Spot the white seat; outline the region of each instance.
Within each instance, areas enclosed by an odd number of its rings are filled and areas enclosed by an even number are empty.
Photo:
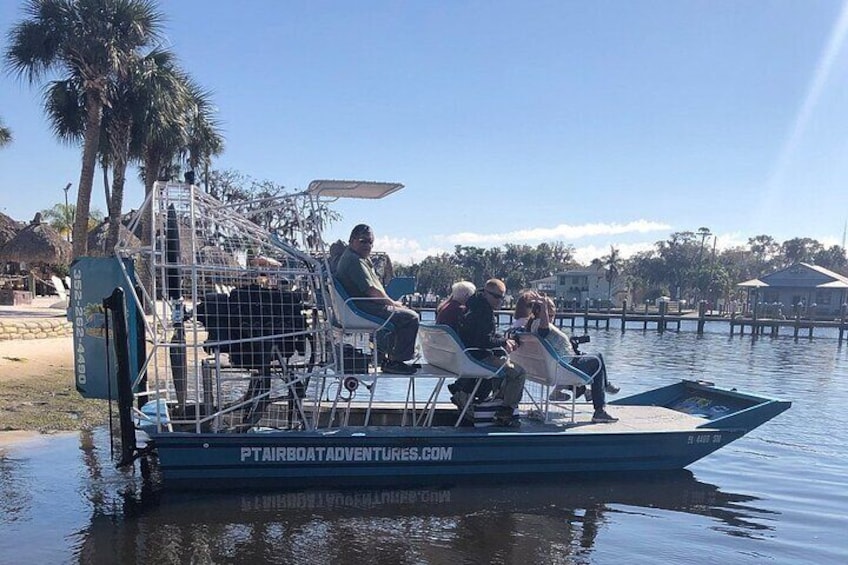
[[[357,302],[380,299],[358,298],[351,298],[340,283],[332,277],[329,284],[331,295],[333,315],[333,325],[341,328],[345,331],[364,331],[371,332],[385,327],[391,328],[390,319],[383,319],[363,311],[356,306]]]
[[[422,351],[429,364],[450,372],[460,377],[483,378],[491,378],[497,375],[491,367],[474,358],[470,353],[473,349],[464,347],[459,338],[452,328],[446,325],[425,325],[421,324],[418,333],[422,347]]]
[[[534,382],[542,385],[542,401],[545,420],[549,419],[551,403],[559,406],[563,404],[549,400],[549,394],[552,388],[559,387],[571,387],[571,399],[570,403],[571,421],[574,421],[577,387],[582,386],[590,386],[595,375],[589,375],[570,363],[576,356],[560,356],[546,340],[534,334],[527,332],[520,332],[516,334],[520,346],[510,354],[510,358],[525,369],[525,376],[528,381]],[[581,355],[582,359],[596,356]]]
[[[503,367],[497,369],[478,360],[472,356],[471,352],[480,350],[476,348],[465,348],[458,336],[452,328],[446,325],[435,324],[433,325],[420,325],[418,334],[422,347],[423,354],[429,364],[451,373],[460,378],[476,378],[477,382],[461,410],[455,425],[459,426],[474,400],[475,395],[483,379],[495,378],[499,377]]]
[[[547,341],[534,334],[522,332],[517,334],[520,345],[510,356],[511,360],[520,365],[525,369],[527,379],[551,387],[562,386],[573,387],[590,385],[595,375],[589,375],[569,363],[576,357],[570,356],[560,357]],[[580,357],[592,357],[586,355]]]

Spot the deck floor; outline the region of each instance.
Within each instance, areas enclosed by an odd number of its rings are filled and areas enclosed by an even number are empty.
[[[608,405],[606,410],[620,421],[613,423],[592,423],[593,408],[591,404],[579,402],[575,405],[574,423],[571,422],[570,403],[564,403],[568,411],[551,405],[548,422],[544,422],[538,415],[532,415],[536,411],[534,405],[524,402],[519,408],[521,415],[521,428],[509,428],[509,432],[532,432],[573,431],[581,433],[633,433],[667,431],[683,431],[695,429],[706,421],[702,418],[690,415],[662,407],[654,406]],[[401,412],[404,406],[402,402],[375,402],[372,407],[373,411]],[[437,413],[458,415],[458,410],[453,404],[439,402],[436,407]],[[356,401],[350,403],[351,412],[365,412],[368,403]],[[468,426],[456,428],[457,431],[469,430]],[[347,407],[345,403],[337,408],[342,411]],[[492,427],[492,432],[504,429]],[[324,404],[324,410],[329,408],[329,404]],[[420,414],[420,404],[415,413]]]
[[[552,423],[568,426],[567,428],[589,433],[614,433],[670,431],[682,431],[694,429],[706,421],[702,418],[693,416],[662,407],[648,406],[608,405],[606,409],[610,415],[619,418],[619,422],[595,424],[591,421],[594,410],[590,404],[578,403],[575,408],[574,424],[570,424],[570,414],[557,413],[561,418],[551,418]],[[527,422],[526,418],[521,422]]]

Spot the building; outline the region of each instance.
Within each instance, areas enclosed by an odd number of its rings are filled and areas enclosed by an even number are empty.
[[[802,315],[813,315],[818,318],[827,317],[839,317],[842,306],[848,299],[848,278],[825,268],[806,263],[798,263],[760,278],[739,283],[737,287],[747,289],[749,309],[752,309],[754,304],[772,305],[782,305],[783,314],[788,316],[793,315],[799,307]]]
[[[607,300],[611,300],[613,306],[619,306],[626,295],[623,277],[617,277],[610,288],[606,278],[608,270],[602,267],[587,267],[589,268],[568,270],[542,279],[531,281],[532,288],[553,296],[566,302],[577,301],[581,306],[588,301],[592,304],[606,304]]]

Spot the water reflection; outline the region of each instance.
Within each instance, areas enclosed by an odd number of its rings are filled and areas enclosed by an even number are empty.
[[[92,481],[89,499],[94,503],[91,521],[77,537],[76,556],[80,563],[109,562],[121,557],[146,562],[332,562],[406,563],[411,562],[520,562],[588,561],[600,532],[609,531],[611,515],[637,514],[668,519],[669,511],[707,518],[711,526],[732,536],[752,537],[770,529],[771,512],[757,507],[757,497],[724,492],[714,485],[698,481],[689,471],[649,476],[630,476],[627,480],[613,479],[555,481],[493,484],[444,488],[421,488],[354,490],[319,490],[242,492],[233,494],[161,491],[155,468],[145,464],[144,477],[127,480],[116,498],[99,496],[109,490]]]
[[[690,471],[666,475],[577,480],[572,477],[542,483],[530,475],[505,484],[422,489],[287,491],[225,494],[184,494],[162,491],[155,466],[118,473],[111,464],[107,431],[51,439],[0,454],[0,563],[49,563],[75,561],[80,563],[287,562],[449,563],[460,562],[643,562],[647,554],[657,562],[675,563],[694,555],[711,557],[711,562],[844,563],[845,498],[844,479],[846,458],[848,348],[839,349],[833,341],[760,338],[631,331],[592,332],[591,350],[603,351],[623,396],[684,378],[696,378],[794,400],[793,409],[692,467],[700,481]]]

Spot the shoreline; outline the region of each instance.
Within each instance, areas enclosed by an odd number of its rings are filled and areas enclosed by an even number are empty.
[[[41,445],[46,441],[53,438],[80,433],[77,431],[65,431],[44,432],[21,430],[12,430],[10,431],[0,431],[0,455],[4,455],[14,448],[18,448],[30,445]]]
[[[108,402],[84,398],[76,391],[74,377],[72,337],[62,337],[27,340],[0,340],[0,452],[4,452],[8,447],[36,441],[61,433],[73,432],[107,423]]]

